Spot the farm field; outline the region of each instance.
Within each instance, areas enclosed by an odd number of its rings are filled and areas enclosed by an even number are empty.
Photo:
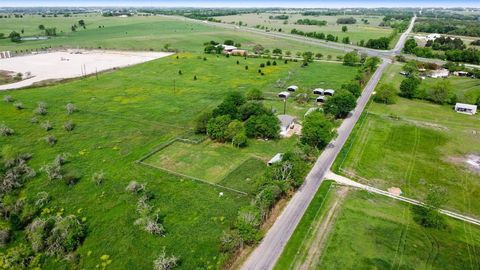
[[[331,34],[337,37],[338,35],[340,42],[343,38],[348,36],[353,44],[355,44],[361,40],[376,39],[382,37],[387,37],[393,32],[393,28],[378,26],[382,20],[382,16],[339,16],[305,16],[298,14],[288,13],[289,18],[286,25],[283,20],[271,19],[268,17],[280,15],[275,13],[262,13],[258,14],[254,14],[245,14],[226,16],[216,17],[224,22],[229,23],[234,22],[238,23],[240,21],[250,27],[254,27],[257,25],[268,27],[270,29],[282,29],[282,32],[290,33],[293,28],[307,32],[324,32],[326,35]],[[349,28],[346,33],[342,32],[342,26],[336,23],[337,19],[343,17],[353,17],[357,20],[356,24],[345,25]],[[323,26],[313,25],[299,25],[294,23],[299,19],[306,19],[306,18],[310,19],[327,21],[327,25]],[[367,19],[370,24],[364,24],[360,19]],[[396,39],[391,42],[392,47],[396,43]]]
[[[327,242],[319,264],[311,269],[452,269],[478,269],[480,265],[480,230],[478,226],[472,225],[452,219],[447,219],[447,229],[437,229],[425,228],[417,224],[413,219],[410,205],[364,191],[357,191],[351,190],[344,202]]]
[[[42,191],[49,192],[51,200],[47,207],[53,211],[78,214],[87,223],[88,235],[78,250],[80,268],[93,269],[101,262],[100,256],[109,255],[112,261],[108,269],[149,269],[164,246],[167,253],[180,257],[181,262],[178,269],[215,268],[219,262],[219,239],[225,229],[229,228],[235,219],[239,208],[250,203],[252,197],[243,195],[136,163],[142,157],[158,146],[175,138],[191,139],[195,117],[202,112],[216,107],[230,91],[244,92],[252,88],[262,89],[266,97],[284,89],[284,85],[279,86],[277,81],[286,79],[289,73],[293,74],[284,84],[292,84],[297,76],[303,80],[301,87],[308,87],[320,82],[333,86],[348,82],[355,76],[357,69],[333,63],[312,63],[306,68],[300,68],[300,63],[289,62],[263,68],[265,76],[259,75],[256,67],[266,60],[186,53],[182,53],[142,64],[99,75],[98,79],[91,77],[45,87],[1,92],[0,96],[10,95],[17,102],[22,102],[26,109],[18,110],[10,103],[0,102],[1,123],[13,129],[14,135],[0,138],[2,153],[13,151],[34,154],[28,165],[37,170],[45,164],[52,162],[57,154],[69,153],[68,163],[63,166],[65,170],[81,176],[76,185],[68,185],[62,181],[49,181],[42,171],[22,188],[22,196],[31,197]],[[269,142],[250,140],[247,148],[240,150],[221,145],[223,151],[213,151],[208,140],[198,146],[205,149],[199,149],[210,155],[206,165],[230,159],[233,151],[244,151],[245,162],[234,161],[239,165],[223,172],[224,178],[210,179],[222,185],[250,192],[255,189],[255,180],[246,180],[260,174],[265,161],[278,152],[285,152],[293,147],[298,138],[293,138]],[[124,190],[131,180],[147,184],[147,189],[155,195],[150,203],[161,210],[166,237],[152,236],[135,226],[137,197]],[[196,158],[177,145],[169,154],[177,160]],[[65,266],[65,261],[47,260],[41,268],[50,269]],[[46,102],[48,113],[43,116],[35,115],[33,111],[39,102]],[[92,174],[103,171],[106,179],[99,186],[92,181]],[[70,101],[79,109],[71,115],[66,115],[65,106]],[[63,124],[69,120],[76,124],[72,132],[64,131]],[[53,146],[48,145],[44,138],[53,134],[59,141]],[[46,132],[40,125],[48,120],[54,128]],[[282,101],[271,98],[267,101],[274,106],[283,107]],[[294,105],[299,107],[298,116],[311,105]],[[249,160],[250,155],[260,156],[262,163]],[[25,237],[16,237],[13,244],[26,242]],[[213,174],[207,170],[200,172],[188,172]],[[303,74],[315,72],[316,76]],[[245,71],[245,65],[253,67]],[[34,116],[39,123],[32,122]],[[174,168],[184,171],[185,167]]]
[[[50,46],[54,47],[102,49],[133,50],[145,51],[152,50],[156,51],[163,50],[167,44],[172,49],[189,52],[203,52],[203,43],[213,40],[220,42],[231,39],[242,44],[242,48],[251,49],[255,44],[260,44],[271,50],[275,48],[297,52],[309,51],[320,52],[326,56],[331,55],[334,59],[339,55],[344,55],[341,51],[325,48],[313,48],[309,45],[294,41],[280,42],[276,39],[250,33],[233,31],[206,25],[202,22],[194,23],[180,19],[174,19],[161,16],[134,16],[126,18],[114,17],[106,17],[96,14],[87,14],[68,17],[50,17],[44,18],[37,15],[26,15],[22,18],[0,18],[0,32],[8,36],[11,31],[24,32],[23,36],[29,36],[42,35],[42,31],[37,28],[41,23],[46,27],[57,27],[57,36],[48,40],[26,41],[16,44],[7,39],[0,39],[0,51],[8,50],[15,51],[35,50]],[[71,32],[71,26],[83,19],[86,24],[86,29],[80,28],[75,32]]]
[[[447,105],[443,106],[434,104],[424,101],[399,98],[396,104],[389,105],[370,103],[336,161],[334,168],[340,173],[351,177],[361,182],[385,189],[392,187],[399,187],[405,196],[423,200],[425,196],[429,185],[439,186],[447,189],[448,202],[445,207],[463,213],[475,216],[480,216],[480,202],[476,199],[480,193],[479,173],[468,162],[470,155],[478,155],[480,151],[480,117],[455,113],[451,106]],[[476,80],[461,78],[449,78],[459,96],[459,101],[468,101],[467,97],[479,91]],[[391,65],[382,79],[383,82],[391,82],[399,86],[402,77],[398,73],[400,65]],[[423,82],[421,87],[427,87],[432,83],[434,79],[428,79]]]

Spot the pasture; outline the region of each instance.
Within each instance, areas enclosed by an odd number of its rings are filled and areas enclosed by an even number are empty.
[[[480,265],[480,231],[479,227],[448,218],[446,229],[434,229],[421,227],[413,220],[410,205],[364,191],[350,191],[349,195],[344,202],[327,242],[319,263],[314,269],[466,269],[478,269]]]
[[[340,173],[362,182],[384,189],[392,187],[399,187],[403,191],[403,195],[421,200],[425,198],[429,185],[433,185],[446,188],[448,200],[445,207],[463,213],[480,217],[480,203],[477,199],[480,193],[479,174],[468,163],[467,157],[472,154],[477,156],[480,152],[480,117],[458,114],[448,105],[438,105],[424,101],[399,98],[396,104],[390,105],[379,104],[373,102],[369,104],[335,163],[335,169]],[[477,80],[458,78],[449,78],[455,86],[455,92],[459,94],[460,100],[478,91]],[[392,82],[398,86],[401,80],[399,65],[392,65],[384,75],[381,82]],[[427,87],[434,79],[428,79],[423,82],[421,87]]]
[[[325,48],[313,48],[309,45],[293,41],[281,42],[277,39],[256,34],[209,26],[200,21],[196,22],[190,22],[181,18],[174,19],[161,16],[134,16],[125,18],[115,17],[104,17],[98,14],[81,14],[70,17],[50,17],[44,18],[38,15],[26,15],[22,18],[0,18],[0,32],[8,36],[11,31],[15,31],[19,33],[24,30],[23,36],[43,35],[43,31],[39,30],[38,25],[42,24],[46,27],[57,27],[57,36],[47,40],[29,41],[14,43],[7,39],[0,39],[0,51],[9,50],[14,51],[39,50],[44,47],[63,48],[78,48],[123,50],[156,51],[164,50],[166,46],[171,49],[175,49],[185,52],[203,52],[203,43],[213,40],[220,42],[229,39],[241,43],[243,48],[250,49],[258,43],[271,50],[275,48],[297,52],[309,51],[320,52],[326,56],[331,55],[334,59],[339,55],[344,55],[341,51]],[[84,20],[86,24],[86,29],[80,28],[75,32],[71,32],[71,25],[78,24],[78,20]]]
[[[69,160],[64,169],[81,177],[76,185],[68,185],[62,181],[49,181],[44,173],[40,172],[22,188],[22,196],[31,197],[42,191],[48,192],[53,200],[46,206],[54,211],[64,209],[65,213],[79,213],[88,226],[88,235],[78,250],[80,268],[93,269],[100,263],[100,256],[109,255],[112,262],[108,269],[150,269],[153,261],[165,246],[167,253],[181,257],[179,269],[214,268],[220,263],[219,240],[223,231],[233,224],[239,208],[250,203],[251,197],[136,163],[142,157],[160,145],[174,139],[191,137],[195,117],[202,112],[216,107],[230,91],[245,92],[253,87],[262,90],[266,97],[284,89],[277,81],[286,79],[289,73],[301,76],[305,87],[322,81],[328,85],[335,85],[350,81],[358,69],[333,63],[313,63],[302,69],[299,63],[291,62],[263,68],[265,75],[260,75],[256,69],[266,59],[256,59],[183,53],[115,71],[64,83],[38,88],[1,92],[1,96],[10,95],[17,102],[22,102],[25,108],[19,111],[10,103],[0,102],[1,122],[16,131],[14,135],[0,138],[1,148],[22,153],[32,153],[33,157],[29,164],[36,170],[53,160],[57,154],[69,153]],[[296,136],[289,139],[272,141],[250,140],[246,149],[235,149],[227,145],[219,145],[206,141],[193,150],[181,144],[165,149],[171,162],[167,166],[180,166],[176,170],[182,171],[190,169],[188,173],[205,177],[222,185],[250,192],[254,190],[256,181],[263,171],[265,161],[276,153],[291,150],[297,141]],[[152,236],[135,226],[137,197],[125,191],[127,184],[133,180],[147,184],[147,189],[154,194],[151,204],[160,209],[166,232],[166,237]],[[181,164],[182,159],[199,160],[194,154],[209,154],[208,159],[195,170]],[[52,260],[46,261],[42,268],[48,269],[64,267],[67,262]],[[210,171],[206,167],[231,160],[236,166]],[[33,112],[39,102],[46,102],[48,111],[47,115],[37,115]],[[104,172],[105,180],[99,186],[91,180],[95,172]],[[70,102],[76,105],[77,111],[70,115],[66,114],[65,105]],[[63,124],[70,119],[75,125],[75,129],[69,133],[63,129]],[[44,140],[49,135],[55,136],[58,141],[53,147]],[[40,125],[48,120],[54,128],[47,132]],[[26,242],[24,237],[15,237],[14,244]],[[259,162],[248,158],[254,155],[266,159]],[[268,101],[273,104],[282,102],[273,98]],[[307,111],[309,105],[296,105]],[[301,75],[315,71],[316,76]],[[285,84],[293,83],[294,75]],[[340,75],[330,76],[333,72]]]
[[[337,24],[336,22],[338,18],[349,17],[353,17],[348,15],[344,16],[337,15],[335,16],[304,16],[300,14],[288,13],[289,19],[285,20],[270,19],[270,16],[275,16],[280,14],[270,13],[253,13],[249,14],[245,14],[217,17],[223,22],[230,23],[234,22],[237,23],[240,21],[250,27],[254,27],[257,25],[268,27],[270,29],[282,29],[282,32],[290,33],[293,28],[307,32],[322,32],[326,35],[331,34],[339,37],[339,41],[348,36],[353,44],[355,44],[361,40],[376,39],[382,37],[387,37],[393,32],[393,28],[378,26],[382,20],[382,16],[353,16],[357,21],[358,23],[346,25],[348,28],[348,32],[342,32],[342,25]],[[301,25],[295,24],[298,19],[304,19],[323,20],[327,21],[327,25],[323,26],[313,25]],[[369,24],[362,23],[361,19],[367,19]],[[395,44],[396,39],[394,39],[391,45]]]

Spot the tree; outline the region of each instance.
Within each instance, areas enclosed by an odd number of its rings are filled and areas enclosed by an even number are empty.
[[[355,108],[356,104],[356,100],[352,93],[348,92],[341,92],[326,100],[324,107],[324,112],[330,114],[338,118],[345,118],[351,110]]]
[[[173,255],[171,256],[167,256],[165,250],[165,246],[162,251],[158,257],[154,260],[153,265],[154,263],[153,269],[156,270],[170,270],[174,269],[177,265],[179,260],[180,259]]]
[[[307,51],[308,52],[303,52],[302,56],[304,64],[305,63],[307,63],[312,61],[313,57],[313,52]]]
[[[15,31],[13,31],[9,34],[8,38],[9,37],[12,42],[17,42],[17,43],[21,41],[21,37],[19,33]]]
[[[409,76],[416,76],[417,73],[418,75],[418,66],[416,61],[410,61],[406,63],[405,64],[402,68]]]
[[[220,142],[224,142],[226,140],[225,133],[228,126],[232,120],[231,119],[229,115],[223,115],[216,117],[209,120],[207,126],[207,133],[209,137]]]
[[[41,23],[38,27],[38,29],[43,31],[45,28],[46,27],[42,24]]]
[[[232,46],[236,43],[232,40],[225,40],[224,43],[224,45],[227,45]]]
[[[412,76],[403,80],[400,85],[400,96],[410,99],[411,99],[417,96],[417,94],[418,88],[421,82],[421,80],[416,77]]]
[[[323,54],[321,53],[316,53],[315,56],[316,59],[319,59],[323,58]]]
[[[235,136],[240,133],[244,133],[245,131],[245,129],[243,124],[244,123],[239,120],[232,120],[228,125],[225,131],[225,140],[230,141],[232,141]]]
[[[354,96],[358,98],[361,94],[361,88],[360,84],[355,81],[352,81],[352,82],[345,84],[343,84],[341,88],[348,91],[354,95]]]
[[[54,27],[52,28],[46,28],[45,30],[45,34],[48,36],[54,36],[58,35],[56,33],[56,28]]]
[[[374,97],[374,101],[375,101],[379,103],[390,104],[394,104],[396,101],[397,95],[395,87],[393,84],[383,84],[378,87],[378,88]]]
[[[271,114],[265,114],[261,115],[256,115],[251,117],[246,121],[245,125],[246,131],[246,135],[251,138],[256,138],[273,139],[278,138],[280,132],[280,128],[279,121],[277,117]]]
[[[414,53],[416,47],[418,46],[415,40],[416,39],[410,38],[405,43],[403,50],[403,52],[409,54]]]
[[[78,25],[84,28],[86,27],[86,24],[84,20],[82,19],[78,21]]]
[[[239,119],[238,108],[246,102],[246,100],[242,93],[236,92],[231,92],[233,93],[229,93],[229,94],[219,106],[213,110],[213,117],[214,117],[222,115],[228,115],[233,119]]]
[[[346,44],[350,44],[350,40],[348,36],[346,38],[345,36],[342,40],[342,43]]]
[[[442,80],[438,82],[427,92],[427,99],[428,99],[435,103],[440,104],[444,104],[450,102],[453,96],[452,93],[452,87],[450,81],[446,80]]]
[[[246,96],[247,100],[261,100],[263,99],[263,95],[262,91],[257,88],[252,88],[247,91]]]
[[[262,45],[258,44],[257,44],[251,49],[255,52],[254,53],[258,55],[258,54],[262,54],[264,51],[264,47]]]
[[[239,107],[239,109],[240,119],[244,121],[253,116],[257,115],[256,116],[265,114],[269,114],[269,111],[264,107],[262,103],[258,102],[248,102]]]
[[[370,72],[371,72],[375,71],[378,65],[381,61],[380,58],[376,57],[367,57],[364,63],[364,68]]]
[[[355,66],[359,63],[360,59],[360,58],[357,52],[353,51],[346,54],[345,55],[343,59],[343,64],[349,66]]]
[[[447,196],[447,190],[434,186],[429,186],[425,200],[425,206],[417,206],[413,208],[414,216],[414,220],[424,227],[441,229],[446,227],[445,219],[439,211],[440,208],[448,201]]]
[[[320,149],[322,149],[330,142],[334,135],[333,126],[332,122],[325,117],[323,113],[317,111],[309,114],[305,119],[303,125],[301,139],[301,143]]]
[[[282,54],[282,50],[278,48],[274,48],[276,49],[273,49],[272,53],[275,55],[281,55]]]
[[[209,121],[212,117],[212,113],[210,112],[203,112],[196,118],[195,123],[195,133],[202,134],[206,134],[207,132],[207,126]]]
[[[344,25],[343,27],[342,25],[342,32],[347,32],[348,31],[348,27]]]

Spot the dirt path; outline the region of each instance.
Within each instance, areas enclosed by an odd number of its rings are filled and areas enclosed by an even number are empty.
[[[324,248],[329,235],[334,224],[335,219],[338,215],[340,206],[346,197],[348,193],[348,187],[340,186],[337,190],[334,199],[329,208],[327,213],[321,218],[321,221],[316,227],[312,237],[310,238],[306,248],[308,252],[304,261],[298,259],[293,269],[306,270],[311,269],[315,269],[320,260],[321,254]]]

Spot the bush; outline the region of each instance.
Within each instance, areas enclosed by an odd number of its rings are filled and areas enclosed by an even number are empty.
[[[265,114],[261,115],[256,115],[252,116],[246,121],[245,125],[246,131],[246,135],[251,138],[255,138],[274,139],[279,137],[280,129],[279,121],[277,117],[273,115],[269,114]]]
[[[224,231],[220,240],[220,248],[221,252],[230,254],[235,252],[242,244],[242,240],[237,230],[233,230],[229,231]]]
[[[236,223],[236,227],[239,231],[239,235],[246,244],[253,244],[258,242],[261,238],[261,234],[259,230],[261,223],[260,213],[258,209],[253,206],[245,206],[240,209],[237,218]]]
[[[71,103],[67,103],[65,106],[65,108],[67,112],[68,116],[69,115],[73,114],[76,110],[76,106],[75,105]]]
[[[4,248],[8,243],[10,239],[11,230],[9,225],[8,222],[0,221],[0,248]]]
[[[136,181],[130,181],[126,188],[126,191],[133,193],[139,193],[145,190],[146,185],[145,184],[141,184]]]
[[[357,99],[361,94],[362,90],[360,84],[355,81],[342,85],[342,87],[341,88],[348,91],[354,95]]]
[[[411,99],[417,96],[418,94],[418,88],[421,83],[421,81],[417,78],[412,76],[412,77],[407,78],[402,81],[400,87],[400,96]]]
[[[195,133],[200,134],[206,134],[207,132],[207,126],[209,121],[212,117],[212,113],[210,112],[203,112],[196,118],[195,123]]]
[[[63,256],[75,250],[81,243],[86,235],[86,228],[81,222],[75,215],[70,215],[65,217],[56,216],[54,225],[51,231],[50,231],[46,240],[46,254],[52,256],[54,255],[59,256]]]
[[[15,133],[13,129],[10,128],[4,124],[0,124],[0,135],[3,136],[10,136],[14,134]]]
[[[95,172],[92,176],[92,181],[97,185],[98,185],[102,184],[105,179],[105,173],[102,171],[98,172]]]
[[[360,58],[357,52],[353,51],[348,53],[343,57],[343,64],[347,66],[355,66],[360,62]]]
[[[49,130],[53,129],[53,127],[51,123],[49,123],[51,122],[47,120],[41,124],[41,127],[46,131],[51,131]]]
[[[75,124],[70,120],[66,122],[65,122],[63,126],[64,126],[65,131],[70,132],[71,130],[72,132],[75,127]]]
[[[224,138],[228,141],[232,141],[235,136],[240,133],[244,133],[246,131],[242,122],[238,120],[232,120],[228,125],[225,131]]]
[[[0,253],[0,265],[5,269],[34,269],[38,267],[37,261],[32,250],[28,246],[24,244],[19,244],[9,249],[5,252]]]
[[[45,164],[45,165],[41,167],[40,171],[44,172],[47,174],[47,178],[50,180],[59,180],[63,178],[63,174],[61,166],[62,165],[57,162],[53,162],[49,164]]]
[[[39,102],[37,105],[37,107],[34,112],[36,113],[34,114],[41,115],[46,115],[47,113],[47,108],[46,103],[42,102]]]
[[[257,116],[265,114],[271,114],[268,110],[268,109],[264,107],[262,103],[258,102],[248,102],[239,107],[239,109],[240,119],[244,121],[246,120],[252,116]]]
[[[14,101],[13,97],[9,95],[5,95],[3,98],[3,101],[9,103]]]
[[[397,96],[397,92],[394,85],[392,84],[383,84],[378,87],[378,88],[374,97],[374,101],[379,103],[390,104],[394,104],[396,101]]]
[[[356,105],[356,100],[352,93],[348,92],[341,92],[328,99],[325,103],[324,108],[325,113],[330,114],[338,118],[344,118],[348,115],[350,111],[354,109]]]
[[[262,91],[256,88],[252,88],[247,91],[246,96],[247,100],[263,100],[263,95]]]
[[[228,126],[232,120],[231,119],[229,115],[223,115],[210,119],[207,125],[207,133],[210,138],[214,140],[216,140],[220,142],[224,142],[226,139],[226,135],[225,133]]]
[[[74,185],[80,180],[81,176],[81,175],[78,171],[74,170],[73,170],[64,175],[63,180],[65,183],[66,184],[70,186]]]
[[[174,269],[177,265],[180,259],[173,255],[171,256],[167,256],[165,250],[165,246],[162,251],[158,257],[154,260],[153,265],[154,263],[153,269],[156,270],[169,270]]]
[[[15,102],[13,105],[17,110],[21,110],[25,108],[24,107],[23,103],[19,102]]]
[[[447,80],[439,80],[433,87],[427,91],[427,99],[433,102],[438,104],[442,104],[451,103],[454,98],[454,94],[452,92],[452,88],[451,83]]]
[[[301,138],[302,143],[319,149],[323,149],[330,142],[334,136],[333,125],[331,121],[325,118],[324,114],[317,111],[313,112],[306,117],[303,123],[302,133]]]
[[[49,135],[45,137],[45,141],[51,146],[54,146],[57,142],[57,141],[56,137],[52,135]]]

